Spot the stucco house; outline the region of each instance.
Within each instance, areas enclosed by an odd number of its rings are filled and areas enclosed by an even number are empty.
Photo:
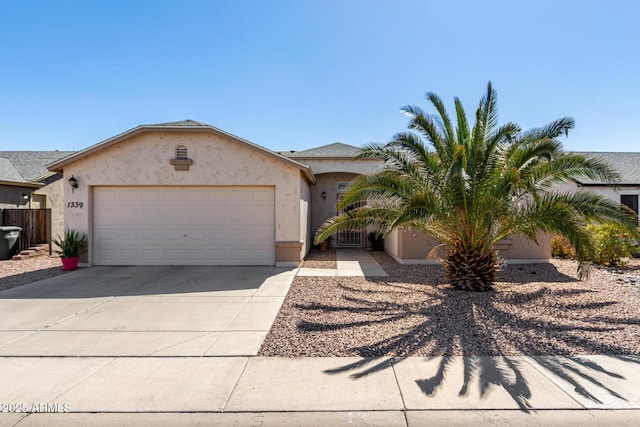
[[[72,154],[74,151],[59,151],[0,151],[0,209],[35,209],[46,208],[51,209],[51,234],[55,236],[64,232],[64,207],[62,173],[50,172],[46,167],[47,164]]]
[[[52,163],[48,167],[51,172],[64,173],[65,227],[87,233],[89,237],[88,263],[96,265],[259,265],[298,266],[313,245],[313,234],[324,220],[336,214],[336,204],[352,179],[359,175],[372,173],[384,166],[381,160],[355,159],[359,148],[337,143],[298,152],[275,152],[209,125],[191,120],[139,126]],[[435,243],[425,236],[402,230],[391,234],[385,241],[385,250],[402,263],[430,262],[424,258]],[[545,260],[550,257],[550,244],[544,239],[539,246],[527,239],[505,241],[501,248],[504,258]],[[332,238],[332,245],[338,247],[363,247],[366,243],[364,231],[344,232]]]
[[[638,200],[640,193],[640,152],[579,152],[579,154],[589,157],[601,159],[605,161],[620,173],[620,181],[616,183],[597,181],[585,178],[568,183],[558,188],[561,191],[574,191],[580,188],[596,193],[629,207],[638,215],[639,211],[638,206]]]

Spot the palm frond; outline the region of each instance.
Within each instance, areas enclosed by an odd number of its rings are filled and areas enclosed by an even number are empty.
[[[605,182],[611,184],[616,184],[620,179],[619,172],[602,159],[584,156],[584,155],[572,153],[567,153],[556,157],[551,161],[540,165],[533,173],[536,184],[540,189],[548,189],[555,185],[576,180],[580,180],[586,178],[596,181]]]
[[[432,104],[436,110],[438,112],[442,127],[442,132],[446,137],[449,147],[453,147],[456,143],[455,133],[454,133],[451,121],[441,98],[436,94],[432,92],[428,92],[426,95],[427,98]]]
[[[483,106],[483,126],[485,134],[485,138],[491,135],[498,124],[497,94],[497,92],[493,88],[491,83],[489,80],[487,87],[487,91],[482,100],[481,103]]]
[[[459,98],[454,98],[456,112],[457,122],[457,127],[456,131],[457,135],[457,143],[460,145],[466,145],[470,139],[470,131],[468,122],[464,108]]]

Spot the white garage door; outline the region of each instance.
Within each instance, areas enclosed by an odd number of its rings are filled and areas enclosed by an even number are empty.
[[[95,187],[93,195],[94,261],[95,265],[273,265],[275,261],[275,215],[273,187]]]

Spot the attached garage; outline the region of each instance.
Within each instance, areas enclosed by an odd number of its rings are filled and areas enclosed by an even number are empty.
[[[202,187],[95,187],[93,193],[94,264],[99,265],[275,265],[275,212],[273,187],[214,186]]]
[[[65,183],[65,227],[88,234],[87,263],[96,265],[254,265],[298,266],[312,244],[309,223],[310,187],[317,182],[309,167],[206,124],[188,120],[155,125],[142,125],[58,161],[48,166],[50,170],[63,172]]]

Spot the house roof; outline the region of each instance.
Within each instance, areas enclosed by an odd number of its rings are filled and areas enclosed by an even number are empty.
[[[612,167],[616,169],[620,174],[620,180],[616,185],[640,185],[640,152],[577,152],[577,154],[581,154],[588,157],[597,158],[604,160]],[[581,178],[576,181],[583,185],[614,185],[613,183],[592,180],[587,178]]]
[[[287,152],[282,152],[282,154],[290,158],[309,159],[336,158],[355,158],[360,153],[361,148],[350,145],[338,142],[301,151]]]
[[[34,183],[40,180],[44,176],[51,175],[45,165],[75,152],[72,151],[0,151],[0,181],[20,183]]]
[[[6,158],[0,158],[0,181],[21,182],[27,182],[10,160]]]
[[[211,125],[209,125],[204,123],[189,119],[186,119],[186,120],[170,122],[156,124],[152,124],[146,125],[144,126],[157,126],[155,127],[162,126],[173,127],[180,126],[189,127],[200,126],[204,126],[206,127]]]
[[[208,132],[227,137],[250,147],[265,154],[269,155],[300,169],[311,183],[315,184],[316,180],[309,166],[301,163],[239,137],[207,124],[188,119],[180,121],[155,124],[141,125],[82,150],[47,165],[47,169],[51,171],[60,171],[68,164],[133,136],[144,132],[153,131],[192,132]]]

